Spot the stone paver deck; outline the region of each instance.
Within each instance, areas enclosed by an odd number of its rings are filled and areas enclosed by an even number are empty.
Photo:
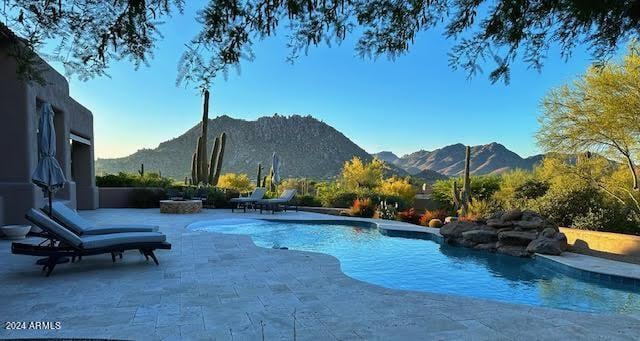
[[[294,310],[297,340],[343,340],[354,339],[377,340],[451,340],[555,340],[559,339],[634,340],[640,335],[640,316],[592,314],[510,304],[465,297],[388,289],[351,279],[341,272],[338,260],[328,255],[288,250],[275,250],[256,247],[248,236],[242,236],[190,231],[183,227],[193,222],[232,217],[252,218],[260,215],[208,210],[192,215],[161,215],[158,210],[103,209],[82,212],[82,216],[100,223],[157,223],[173,245],[171,251],[157,251],[160,267],[147,262],[137,252],[127,252],[122,260],[112,265],[110,256],[87,257],[79,263],[59,266],[49,278],[42,277],[32,257],[10,255],[9,241],[0,241],[0,316],[2,321],[44,321],[61,322],[60,330],[0,330],[0,338],[23,337],[82,337],[148,340],[176,339],[261,340],[263,331],[266,340],[294,340]],[[323,215],[288,212],[262,218],[307,219],[322,219]]]

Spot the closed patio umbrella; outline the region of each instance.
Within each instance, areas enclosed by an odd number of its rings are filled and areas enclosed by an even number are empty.
[[[48,193],[49,207],[49,214],[51,217],[52,201],[53,193],[63,188],[66,179],[60,165],[55,157],[56,153],[56,138],[53,120],[54,113],[50,103],[44,103],[39,123],[38,138],[39,160],[37,166],[32,175],[32,182]]]
[[[274,186],[279,184],[281,180],[280,169],[280,159],[274,151],[272,158],[272,168],[273,170],[272,183]]]

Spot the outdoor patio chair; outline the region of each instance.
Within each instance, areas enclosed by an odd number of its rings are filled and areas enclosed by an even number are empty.
[[[106,225],[98,226],[83,218],[76,212],[61,202],[54,202],[52,205],[52,215],[55,220],[72,232],[79,236],[92,235],[97,235],[117,233],[142,232],[157,232],[160,227],[153,225],[138,224],[116,225]],[[48,205],[42,210],[48,213],[49,209]]]
[[[266,193],[266,188],[258,187],[247,197],[232,198],[229,203],[235,203],[237,208],[232,208],[232,212],[237,209],[243,208],[246,214],[247,207],[253,207],[255,210],[256,203],[263,198]]]
[[[42,257],[47,257],[42,269],[48,277],[58,263],[59,258],[76,257],[104,254],[111,254],[114,264],[116,260],[116,255],[128,250],[138,250],[148,261],[149,257],[158,265],[160,265],[154,253],[155,249],[171,249],[171,244],[167,242],[164,234],[157,232],[136,232],[108,234],[85,236],[79,236],[64,227],[42,212],[35,209],[30,209],[25,216],[29,221],[47,232],[49,239],[39,244],[12,243],[12,253]]]
[[[281,208],[286,211],[288,207],[295,207],[296,212],[298,209],[298,205],[288,205],[293,199],[296,194],[296,189],[290,189],[284,191],[279,198],[271,199],[266,199],[260,200],[256,203],[260,208],[260,214],[264,210],[271,211],[273,214]]]

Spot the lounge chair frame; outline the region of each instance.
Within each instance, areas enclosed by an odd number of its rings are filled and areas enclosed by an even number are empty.
[[[17,254],[44,257],[48,258],[43,264],[42,272],[46,272],[46,277],[49,277],[57,264],[60,258],[69,257],[73,259],[77,257],[105,254],[111,254],[113,263],[117,262],[115,257],[119,254],[122,259],[122,252],[129,250],[137,250],[144,255],[147,260],[151,258],[157,266],[159,262],[153,251],[159,249],[171,250],[171,244],[167,242],[157,243],[135,243],[115,245],[111,247],[84,249],[76,248],[53,241],[50,245],[18,243],[16,242],[12,243],[12,253]]]
[[[171,244],[167,242],[144,242],[119,244],[106,247],[92,248],[85,248],[72,246],[64,244],[61,237],[51,230],[47,230],[46,239],[38,244],[34,244],[20,243],[16,242],[12,243],[12,253],[15,254],[35,256],[48,257],[39,264],[43,266],[42,270],[48,278],[61,258],[71,257],[73,262],[76,258],[80,259],[84,256],[98,255],[103,254],[111,254],[112,260],[115,264],[117,254],[121,259],[123,253],[128,250],[137,250],[144,255],[147,260],[150,258],[159,266],[159,262],[154,253],[155,250],[160,249],[171,250]],[[25,218],[37,225],[40,224],[36,221],[32,220],[30,216],[26,214]]]

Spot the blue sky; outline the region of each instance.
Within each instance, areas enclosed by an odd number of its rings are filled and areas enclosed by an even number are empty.
[[[558,86],[582,73],[591,62],[589,55],[582,50],[575,51],[571,60],[566,64],[556,51],[551,51],[543,71],[538,73],[520,62],[513,65],[511,84],[491,84],[485,72],[468,81],[465,71],[453,71],[448,65],[447,53],[453,43],[442,38],[438,30],[418,36],[409,54],[392,61],[384,57],[372,60],[358,58],[354,50],[354,37],[340,46],[312,48],[308,56],[302,56],[293,66],[285,61],[288,52],[284,35],[254,44],[255,61],[242,63],[240,74],[231,73],[227,80],[219,79],[212,89],[211,118],[222,114],[250,120],[275,113],[311,115],[333,126],[369,152],[388,150],[400,155],[422,149],[430,150],[458,142],[473,145],[497,141],[523,156],[539,153],[534,137],[540,112],[540,100],[550,88]],[[176,87],[177,64],[184,45],[199,30],[194,18],[194,8],[187,8],[184,15],[177,15],[160,28],[165,37],[159,44],[149,66],[137,70],[127,61],[114,63],[109,72],[111,77],[82,82],[75,79],[71,80],[71,95],[94,112],[96,158],[127,156],[141,148],[155,148],[160,142],[176,137],[199,122],[201,115],[201,97],[192,87]],[[485,68],[488,73],[493,65],[488,63]]]

